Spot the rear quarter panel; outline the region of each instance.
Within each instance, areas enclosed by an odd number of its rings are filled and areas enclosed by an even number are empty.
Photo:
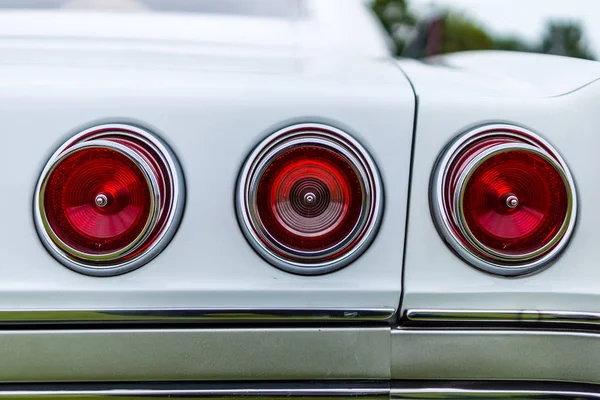
[[[403,311],[418,309],[457,310],[509,310],[599,312],[600,276],[597,247],[600,237],[598,226],[600,216],[595,207],[600,195],[600,184],[596,166],[597,150],[600,145],[598,103],[600,69],[597,63],[548,56],[492,53],[478,55],[471,61],[466,55],[450,56],[443,65],[426,65],[404,60],[401,65],[413,82],[418,98],[418,110],[406,254]],[[432,220],[429,203],[431,174],[442,149],[455,137],[475,127],[495,123],[507,123],[523,127],[535,132],[551,143],[566,161],[574,178],[579,201],[578,216],[574,233],[567,248],[553,264],[537,274],[515,278],[505,278],[485,273],[472,267],[452,252],[440,237]],[[502,65],[520,63],[506,68]]]
[[[400,303],[403,248],[415,97],[407,80],[394,63],[353,58],[342,60],[327,58],[280,59],[273,65],[266,59],[255,59],[250,68],[248,58],[232,59],[189,54],[184,57],[148,53],[144,55],[147,67],[143,67],[124,52],[101,53],[102,65],[96,68],[78,57],[77,51],[63,51],[59,62],[54,52],[40,52],[34,63],[29,56],[37,50],[3,49],[4,55],[19,54],[14,63],[5,62],[0,65],[0,117],[4,149],[0,162],[5,195],[0,196],[1,244],[0,279],[0,309],[247,308],[282,308],[301,309],[324,308],[384,308],[394,311]],[[83,129],[105,121],[138,124],[161,136],[173,149],[182,166],[186,182],[186,206],[180,227],[170,245],[155,259],[142,268],[122,276],[103,278],[87,277],[67,269],[48,254],[38,239],[32,220],[33,190],[46,160],[67,138]],[[238,226],[234,205],[235,183],[244,160],[261,139],[280,128],[298,122],[328,123],[349,133],[371,152],[384,181],[385,209],[380,231],[369,250],[347,268],[329,275],[310,277],[293,275],[274,268],[252,250]],[[238,65],[238,71],[219,71],[220,65]]]

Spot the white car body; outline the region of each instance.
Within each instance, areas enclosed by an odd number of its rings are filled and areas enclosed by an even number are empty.
[[[599,63],[550,56],[488,52],[444,56],[433,64],[393,59],[383,34],[361,0],[305,0],[306,16],[293,19],[191,14],[81,10],[0,10],[0,113],[5,147],[0,162],[4,192],[1,198],[0,325],[12,327],[0,332],[0,382],[244,380],[373,380],[385,386],[361,391],[339,389],[339,396],[415,396],[422,389],[393,386],[390,380],[514,380],[600,383],[600,339],[592,330],[600,324],[600,271],[594,249],[600,238],[595,200],[600,197],[600,185],[594,162],[599,143],[597,113],[600,72]],[[104,278],[82,275],[65,268],[44,249],[32,221],[32,202],[36,183],[50,155],[76,132],[101,123],[132,123],[160,134],[176,154],[185,175],[186,205],[179,229],[165,250],[148,264],[127,274]],[[505,278],[478,271],[452,252],[437,233],[430,211],[430,178],[438,155],[453,138],[475,126],[504,122],[531,129],[552,144],[564,158],[574,177],[579,198],[579,213],[574,235],[560,258],[543,271],[526,277]],[[240,230],[233,201],[240,168],[254,147],[271,132],[296,123],[325,123],[350,133],[373,156],[383,181],[385,209],[380,229],[368,250],[345,268],[324,276],[299,276],[274,268],[253,250]],[[553,323],[589,328],[590,332],[554,331]],[[241,394],[229,388],[220,394],[235,397]],[[78,394],[107,395],[82,388]],[[214,391],[189,390],[199,397]],[[177,393],[157,390],[157,396]],[[533,326],[518,326],[525,319]]]

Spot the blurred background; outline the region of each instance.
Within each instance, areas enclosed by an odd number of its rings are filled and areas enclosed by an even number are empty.
[[[396,55],[417,58],[460,51],[493,49],[546,53],[586,59],[598,59],[600,53],[600,0],[363,0],[374,10],[394,43]],[[68,9],[91,8],[95,9],[140,10],[179,12],[205,12],[292,18],[297,17],[302,0],[0,0],[0,9],[51,9],[55,8]],[[344,18],[343,1],[339,1],[339,17]]]
[[[397,55],[416,58],[459,51],[492,49],[499,50],[511,50],[553,54],[595,60],[600,54],[600,0],[399,0],[372,0],[371,5],[395,44]]]

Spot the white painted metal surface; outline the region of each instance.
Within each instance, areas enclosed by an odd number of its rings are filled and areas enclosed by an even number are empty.
[[[418,308],[446,309],[513,310],[599,311],[600,287],[597,283],[600,278],[597,256],[597,244],[600,240],[596,200],[600,195],[600,185],[596,166],[597,150],[600,145],[598,112],[600,84],[593,82],[600,77],[600,64],[551,56],[482,53],[451,56],[440,60],[451,67],[427,65],[409,61],[399,62],[415,86],[419,102],[406,255],[403,310]],[[503,278],[487,274],[470,267],[443,243],[433,224],[428,203],[430,174],[441,150],[453,137],[475,126],[498,122],[516,124],[538,133],[555,147],[570,167],[579,195],[579,215],[573,238],[563,254],[553,265],[536,275],[514,279]]]
[[[335,17],[342,0],[307,1],[308,17],[288,20],[255,17],[73,11],[4,11],[0,13],[0,109],[5,149],[0,159],[5,193],[0,199],[2,254],[0,289],[0,309],[235,308],[256,309],[397,308],[401,299],[403,247],[415,98],[408,81],[390,58],[384,40],[360,1],[344,2],[349,16],[343,21]],[[594,248],[599,238],[594,201],[600,194],[593,162],[599,143],[596,115],[600,68],[597,63],[548,56],[487,52],[440,57],[427,64],[405,60],[398,63],[415,87],[419,102],[402,309],[513,309],[598,312],[598,271]],[[31,219],[32,193],[40,171],[50,154],[78,129],[102,122],[138,123],[164,137],[179,157],[187,180],[187,204],[181,227],[164,253],[142,269],[119,277],[101,279],[83,276],[66,269],[49,256],[38,241]],[[501,121],[530,128],[554,145],[569,165],[577,184],[581,212],[573,240],[560,260],[540,274],[518,279],[503,279],[473,269],[447,249],[434,228],[429,209],[429,178],[436,158],[452,137],[474,126]],[[380,169],[385,191],[385,211],[380,232],[367,252],[345,269],[329,275],[305,278],[276,270],[250,249],[236,222],[233,201],[236,179],[245,157],[262,138],[284,126],[303,122],[327,123],[351,133],[370,152]]]
[[[203,45],[212,50],[229,54],[239,51],[272,51],[288,53],[307,52],[333,55],[348,54],[382,58],[389,56],[389,49],[381,28],[367,10],[367,6],[363,0],[296,0],[300,14],[296,16],[280,17],[249,16],[232,14],[214,14],[171,12],[145,12],[143,7],[135,12],[127,12],[116,7],[102,9],[103,1],[93,2],[97,7],[65,7],[61,9],[22,8],[18,9],[0,9],[0,38],[31,39],[65,39],[69,41],[90,40],[92,46],[107,46],[130,47],[133,43],[172,48]],[[339,17],[343,9],[343,18]]]
[[[599,142],[600,64],[546,56],[499,53],[471,53],[439,58],[431,65],[405,60],[399,63],[410,82],[389,55],[383,39],[358,0],[311,0],[308,19],[288,20],[215,16],[36,11],[0,12],[0,117],[3,139],[0,209],[0,324],[79,322],[52,330],[9,329],[0,333],[1,381],[301,379],[474,379],[561,380],[598,383],[598,333],[592,333],[600,311],[600,271],[596,257],[599,215],[595,208],[600,191],[595,164]],[[163,137],[179,157],[187,182],[187,202],[181,226],[167,249],[145,267],[119,277],[101,278],[79,275],[54,260],[41,245],[32,221],[32,197],[38,176],[51,153],[80,129],[104,122],[136,123]],[[568,164],[578,187],[580,215],[572,242],[556,263],[537,275],[514,279],[499,278],[474,269],[450,251],[434,228],[429,207],[429,181],[436,158],[451,138],[475,126],[489,123],[509,123],[529,128],[551,142]],[[234,205],[235,183],[246,156],[265,137],[283,127],[302,122],[330,124],[349,133],[369,151],[378,166],[386,195],[382,227],[370,248],[347,268],[324,276],[297,276],[274,268],[252,250],[238,226]],[[500,317],[502,323],[540,322],[544,318],[590,329],[590,333],[545,332],[540,330],[436,330],[381,327],[198,328],[194,325],[167,329],[135,326],[157,322],[278,323],[281,315],[298,324],[312,317],[324,325],[349,318],[386,319],[402,299],[402,310],[454,310],[461,318]],[[415,103],[411,82],[417,92],[418,106],[404,279],[402,268]],[[344,21],[335,19],[335,10],[343,4],[349,15]],[[100,320],[121,326],[99,324],[84,330],[85,324]]]
[[[409,83],[393,61],[379,57],[384,46],[345,46],[347,51],[332,51],[330,40],[339,42],[342,27],[326,25],[329,31],[311,31],[311,24],[325,24],[334,2],[310,2],[318,15],[304,22],[170,15],[57,13],[53,12],[0,12],[0,115],[4,143],[0,166],[4,195],[0,197],[2,260],[0,264],[0,309],[231,308],[295,308],[397,308],[400,301],[403,246],[414,108],[414,96]],[[39,241],[32,222],[32,195],[40,171],[51,153],[76,131],[100,122],[126,122],[139,124],[161,136],[179,157],[186,178],[187,202],[180,228],[166,250],[147,265],[131,273],[111,278],[93,278],[68,270],[50,256]],[[237,178],[244,159],[262,138],[282,127],[299,122],[320,122],[340,128],[354,136],[372,155],[385,182],[386,205],[380,232],[371,247],[355,262],[335,274],[313,277],[298,276],[275,269],[252,250],[237,224],[233,199]],[[361,35],[381,40],[364,10],[355,9],[350,7]]]

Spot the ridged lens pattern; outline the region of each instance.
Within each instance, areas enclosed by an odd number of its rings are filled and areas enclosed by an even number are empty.
[[[302,178],[294,183],[289,193],[289,203],[296,214],[303,218],[317,218],[327,210],[331,208],[332,201],[331,200],[330,189],[326,183],[318,179],[312,178]],[[337,205],[339,210],[343,205],[339,198],[333,200],[333,204]],[[282,206],[280,212],[290,214],[289,209],[284,210]],[[337,210],[332,213],[329,214],[336,214]],[[281,204],[289,204],[287,202]]]
[[[351,164],[340,155],[324,147],[306,146],[291,149],[278,156],[261,177],[258,189],[257,205],[261,221],[266,229],[277,242],[290,249],[306,252],[321,251],[341,242],[352,232],[357,223],[361,213],[363,192],[358,177]]]
[[[551,164],[537,154],[525,151],[508,151],[492,156],[479,166],[467,182],[464,197],[463,209],[467,225],[475,237],[485,246],[502,253],[515,255],[534,252],[548,244],[563,224],[568,208],[568,197],[563,178]]]
[[[99,148],[84,148],[65,157],[50,174],[44,195],[44,205],[50,226],[62,242],[74,249],[91,254],[107,254],[123,248],[135,240],[142,232],[150,217],[151,189],[143,172],[129,157],[113,149]]]
[[[38,233],[48,251],[59,261],[72,270],[90,275],[101,276],[113,276],[134,270],[154,258],[168,243],[174,234],[182,214],[185,194],[181,169],[174,155],[162,141],[149,132],[141,128],[123,124],[105,124],[86,129],[71,138],[56,151],[47,163],[36,185],[34,208],[34,219]]]
[[[363,147],[349,135],[341,130],[321,124],[298,124],[279,130],[261,142],[248,158],[241,171],[237,189],[236,208],[241,228],[249,242],[260,255],[273,265],[285,271],[306,275],[314,275],[332,272],[349,264],[363,252],[374,237],[381,217],[383,196],[381,183],[375,164]]]

